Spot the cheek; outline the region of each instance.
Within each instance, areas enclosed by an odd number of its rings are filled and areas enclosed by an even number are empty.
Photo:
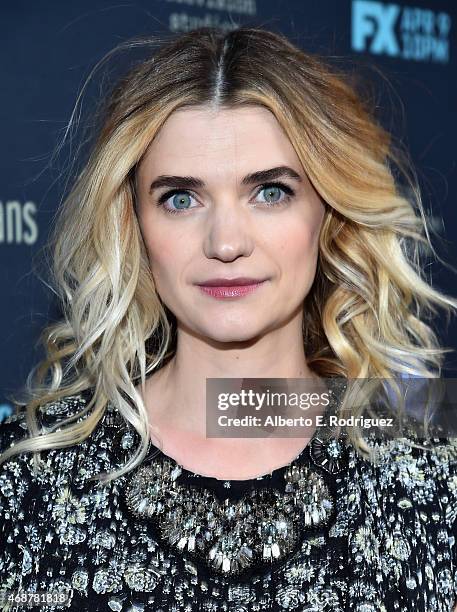
[[[188,258],[189,242],[184,236],[174,231],[170,231],[162,227],[145,224],[143,228],[143,236],[152,274],[157,283],[162,286],[169,285],[173,287],[177,278],[184,270]]]
[[[305,225],[296,224],[289,228],[286,237],[283,235],[274,247],[277,254],[277,262],[281,270],[281,274],[291,293],[295,294],[298,290],[300,294],[308,289],[314,278],[316,269],[318,250],[318,228],[312,227]]]
[[[165,260],[170,256],[167,251],[168,245],[168,241],[163,239],[158,233],[145,231],[143,229],[143,238],[148,256],[151,269],[160,268]]]
[[[300,227],[296,225],[290,228],[286,235],[281,237],[276,246],[276,251],[280,253],[285,263],[299,263],[308,264],[313,258],[313,256],[317,250],[318,242],[318,233],[313,228],[307,227]]]

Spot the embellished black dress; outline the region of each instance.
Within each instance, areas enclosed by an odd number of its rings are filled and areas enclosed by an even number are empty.
[[[0,465],[0,610],[27,609],[17,603],[24,592],[41,599],[41,610],[192,612],[332,611],[381,612],[452,612],[457,596],[456,518],[457,514],[457,441],[453,439],[430,445],[432,450],[411,449],[402,438],[384,445],[376,464],[362,459],[345,439],[325,440],[317,430],[312,440],[293,462],[260,478],[241,481],[225,481],[198,475],[183,468],[150,443],[148,455],[139,467],[105,486],[87,479],[99,473],[121,468],[139,441],[138,434],[120,416],[115,407],[108,403],[104,416],[90,437],[76,446],[40,452],[47,469],[34,475],[32,453],[23,453]],[[46,426],[81,410],[88,398],[83,393],[40,408]],[[0,425],[0,452],[26,435],[25,417],[14,414]]]

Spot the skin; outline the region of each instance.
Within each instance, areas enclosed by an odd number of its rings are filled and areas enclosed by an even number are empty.
[[[304,448],[304,438],[206,438],[206,377],[267,378],[313,378],[322,382],[308,366],[302,339],[302,304],[314,281],[318,254],[318,240],[325,210],[324,204],[308,179],[292,146],[273,114],[261,107],[214,110],[207,107],[179,109],[171,115],[149,147],[138,168],[136,178],[138,219],[158,293],[178,320],[177,354],[165,367],[148,377],[143,397],[150,416],[152,441],[180,464],[197,473],[222,479],[244,479],[257,477],[288,463]],[[211,278],[245,276],[268,280],[253,293],[238,299],[218,300],[203,293],[195,284]],[[161,175],[193,176],[203,180],[206,186],[169,196],[164,206],[176,211],[183,197],[186,209],[173,215],[157,205],[159,197],[172,187],[161,187],[150,192],[151,183]],[[243,185],[242,178],[249,173],[287,165],[298,174],[302,181],[286,177],[276,178],[296,192],[286,203],[287,194],[282,189],[271,191],[271,182]],[[285,202],[268,207],[269,199]]]

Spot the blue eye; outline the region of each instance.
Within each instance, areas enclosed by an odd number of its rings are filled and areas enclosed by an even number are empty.
[[[173,205],[177,207],[179,209],[185,209],[189,208],[190,204],[190,194],[186,192],[179,192],[181,193],[174,194],[172,197],[172,201]]]
[[[285,198],[287,201],[288,197],[281,199],[281,191],[288,193],[284,188],[276,184],[272,184],[262,188],[258,193],[266,192],[266,198],[265,203],[272,205],[277,204],[275,203],[282,202]],[[290,188],[289,192],[291,192]]]
[[[185,210],[191,209],[191,205],[192,193],[186,190],[173,189],[162,194],[159,199],[157,205],[162,207],[167,213],[174,214],[180,214]],[[266,191],[266,200],[261,200],[262,203],[269,207],[277,207],[288,202],[295,193],[288,185],[280,182],[275,182],[262,185],[256,195]],[[171,205],[177,208],[173,208],[164,205],[172,198]],[[281,199],[281,191],[285,195]]]
[[[162,206],[165,211],[172,214],[180,214],[180,211],[185,210],[190,208],[190,202],[192,195],[186,190],[179,190],[175,189],[167,192],[160,196],[158,202],[158,206]],[[172,204],[177,207],[176,209],[170,208],[164,204],[172,197]]]

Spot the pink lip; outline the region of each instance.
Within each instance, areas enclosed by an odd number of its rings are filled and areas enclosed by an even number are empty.
[[[260,282],[248,285],[220,286],[208,286],[200,285],[198,286],[204,293],[216,298],[221,299],[240,297],[252,292],[256,290],[259,286],[263,285],[265,281]]]

